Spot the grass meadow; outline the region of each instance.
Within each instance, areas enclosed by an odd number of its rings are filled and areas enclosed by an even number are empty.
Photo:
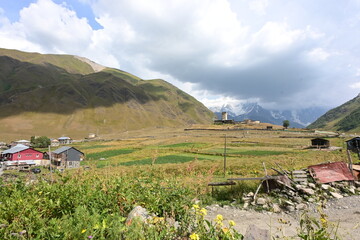
[[[185,131],[181,129],[154,129],[156,130],[119,135],[116,140],[101,140],[74,144],[73,146],[85,153],[86,160],[80,165],[90,167],[51,173],[45,169],[39,174],[11,172],[0,178],[0,239],[242,239],[241,234],[235,232],[231,226],[224,226],[220,217],[213,223],[204,220],[205,211],[202,207],[215,202],[222,204],[233,202],[241,203],[242,193],[256,190],[259,181],[238,182],[234,187],[219,187],[215,193],[206,185],[210,182],[216,182],[235,177],[260,177],[265,175],[263,165],[265,163],[268,173],[275,173],[271,168],[291,170],[301,169],[314,164],[333,161],[347,161],[346,151],[340,150],[333,151],[308,149],[311,138],[316,136],[304,131],[266,131],[262,130],[236,131]],[[154,216],[145,224],[138,222],[127,224],[126,218],[135,205],[144,207]],[[344,138],[328,138],[332,146],[344,147]],[[180,225],[176,228],[168,222],[178,221]]]

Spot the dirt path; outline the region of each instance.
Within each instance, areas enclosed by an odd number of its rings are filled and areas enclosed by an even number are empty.
[[[258,212],[251,210],[243,210],[230,206],[221,207],[217,205],[212,205],[207,207],[208,211],[207,219],[211,220],[215,219],[217,214],[223,215],[226,225],[228,220],[232,220],[236,222],[235,229],[244,235],[249,225],[253,224],[260,228],[269,230],[271,235],[276,238],[296,237],[299,227],[299,222],[302,212],[295,212],[290,214],[284,213]],[[340,239],[349,240],[356,240],[360,239],[360,196],[352,196],[336,200],[332,200],[327,203],[324,212],[328,217],[328,220],[336,225],[339,224],[337,232]],[[315,210],[311,211],[312,216],[319,218]]]

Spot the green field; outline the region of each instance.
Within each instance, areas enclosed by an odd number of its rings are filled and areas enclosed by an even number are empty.
[[[228,146],[224,157],[224,132],[196,131],[190,133],[179,130],[159,133],[157,128],[154,132],[147,132],[142,135],[137,132],[135,139],[130,133],[128,139],[115,140],[103,142],[94,141],[74,144],[74,146],[85,153],[86,159],[80,164],[91,167],[50,173],[45,167],[40,175],[34,175],[14,171],[5,173],[0,179],[0,227],[0,239],[157,239],[188,239],[193,234],[197,234],[200,239],[242,239],[240,235],[231,226],[204,221],[204,210],[200,211],[205,206],[213,203],[237,206],[241,206],[243,193],[256,192],[259,181],[238,182],[234,187],[221,187],[214,192],[207,186],[209,182],[221,182],[233,177],[261,177],[265,175],[264,162],[269,175],[276,173],[271,169],[280,166],[287,171],[298,170],[317,163],[341,161],[347,161],[346,151],[337,150],[333,151],[308,149],[310,138],[297,138],[302,132],[293,132],[249,131],[246,135],[234,131],[227,134]],[[128,214],[136,206],[143,206],[153,215],[149,223],[144,224],[136,222],[129,225],[126,221]],[[329,143],[333,146],[342,147],[345,139],[341,138],[331,138]],[[177,220],[181,226],[176,229],[166,222]],[[194,199],[200,202],[198,210],[194,209]],[[231,238],[225,234],[228,230],[231,234]],[[352,153],[354,161],[357,157]]]

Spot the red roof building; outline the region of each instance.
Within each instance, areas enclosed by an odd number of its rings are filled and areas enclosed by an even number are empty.
[[[2,160],[7,161],[24,161],[35,160],[39,160],[43,159],[43,153],[27,146],[20,144],[17,145],[9,149],[2,152],[1,155]]]

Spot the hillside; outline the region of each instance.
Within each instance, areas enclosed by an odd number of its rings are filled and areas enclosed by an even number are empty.
[[[342,105],[331,110],[327,112],[319,118],[313,123],[308,126],[308,128],[313,129],[319,129],[349,132],[347,131],[356,132],[360,132],[360,93],[358,96]]]
[[[33,53],[27,53],[14,50],[0,49],[0,129],[2,136],[8,139],[26,137],[33,135],[46,135],[50,137],[57,137],[63,135],[68,135],[79,138],[84,137],[90,132],[101,134],[107,134],[142,128],[183,126],[195,123],[210,123],[213,117],[212,112],[191,96],[163,80],[158,79],[150,80],[143,80],[129,73],[116,69],[106,68],[83,58],[67,55],[52,55]]]

